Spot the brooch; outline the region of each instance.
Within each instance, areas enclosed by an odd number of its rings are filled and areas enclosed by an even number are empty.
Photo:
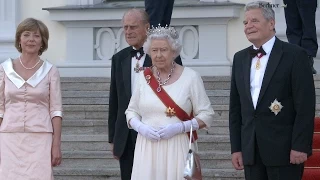
[[[151,76],[150,75],[146,75],[145,78],[146,79],[148,86],[150,83]]]
[[[174,108],[168,107],[166,110],[166,115],[171,118],[173,116],[175,116],[176,112],[175,112]]]
[[[271,103],[271,105],[269,107],[270,110],[276,115],[280,112],[283,107],[280,102],[276,99]]]

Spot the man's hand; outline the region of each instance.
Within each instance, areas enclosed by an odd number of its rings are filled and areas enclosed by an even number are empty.
[[[119,157],[115,156],[114,153],[114,144],[112,143],[110,143],[111,147],[111,152],[113,153],[113,157],[117,160],[119,160]]]
[[[290,163],[293,164],[300,164],[306,161],[307,159],[307,154],[303,152],[299,152],[294,150],[291,150],[290,155]]]
[[[235,169],[238,170],[242,170],[244,169],[242,156],[242,152],[236,152],[232,154],[232,163]]]

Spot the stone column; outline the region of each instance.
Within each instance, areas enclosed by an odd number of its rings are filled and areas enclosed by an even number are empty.
[[[13,58],[17,57],[19,53],[17,51],[14,46],[15,36],[16,27],[18,20],[19,15],[18,14],[18,0],[0,0],[0,62],[1,62],[10,57]]]

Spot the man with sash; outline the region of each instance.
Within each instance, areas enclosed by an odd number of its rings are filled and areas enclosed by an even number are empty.
[[[124,113],[129,103],[136,81],[137,76],[144,68],[152,65],[152,63],[149,56],[145,54],[142,47],[145,41],[147,36],[146,34],[149,27],[149,20],[148,16],[144,10],[132,9],[125,13],[122,20],[126,41],[130,46],[118,52],[112,58],[111,77],[109,103],[109,116],[108,123],[109,143],[111,144],[114,157],[119,160],[122,180],[131,180],[131,175],[135,145],[137,133],[133,130],[129,130],[127,126],[125,114]],[[182,65],[181,59],[177,59],[176,62]]]

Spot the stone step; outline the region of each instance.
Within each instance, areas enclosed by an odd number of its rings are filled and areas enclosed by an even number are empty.
[[[61,165],[59,166],[68,168],[69,167],[75,168],[76,167],[89,167],[87,168],[96,167],[117,168],[120,168],[118,160],[114,159],[111,151],[63,151],[63,161]]]
[[[109,91],[103,91],[95,90],[91,91],[81,90],[71,90],[65,91],[67,90],[62,90],[62,97],[105,97],[109,96]],[[206,94],[210,97],[229,97],[230,94],[230,90],[229,89],[226,89],[222,90],[206,90]],[[316,95],[319,96],[320,94],[320,89],[315,89]]]
[[[64,119],[74,120],[81,119],[108,119],[108,112],[106,111],[64,111],[63,116]]]
[[[105,98],[109,96],[109,91],[62,91],[62,98]]]
[[[101,167],[101,166],[109,168],[119,167],[118,161],[114,159],[111,151],[63,151],[63,163],[59,166],[68,168],[69,167]],[[224,151],[200,151],[199,154],[201,161],[201,168],[215,168],[217,169],[232,168],[231,157],[230,152]]]
[[[110,168],[100,167],[88,168],[84,167],[70,168],[60,167],[56,167],[55,166],[54,171],[55,180],[120,180],[120,172],[119,168]],[[203,168],[202,171],[203,176],[203,180],[244,180],[244,175],[243,171],[237,171],[233,169],[207,169]]]
[[[105,90],[109,90],[110,84],[110,78],[86,78],[88,77],[82,78],[71,78],[63,77],[62,79],[61,77],[62,90],[66,90],[71,91],[73,90],[78,91],[84,90],[84,91],[88,90],[90,91]],[[230,89],[230,76],[222,76],[220,77],[202,77],[203,81],[204,81],[204,85],[207,90],[226,90]],[[317,76],[314,76],[315,87],[316,89],[320,89],[320,75],[315,75]]]
[[[107,104],[100,105],[100,104],[80,105],[74,105],[64,104],[63,107],[64,111],[98,111],[108,111],[109,107],[109,105]],[[215,111],[229,111],[229,105],[219,105],[213,104],[212,107]],[[316,104],[316,111],[320,111],[320,104]]]
[[[90,82],[99,83],[110,82],[110,78],[102,77],[61,77],[61,82],[64,83],[86,83]]]
[[[73,120],[64,119],[62,122],[62,134],[65,135],[107,135],[108,133],[108,120],[100,119],[77,119],[79,120],[71,119]],[[228,121],[226,120],[214,120],[212,126],[207,129],[202,129],[198,130],[198,134],[206,135],[209,134],[224,134],[228,135],[229,133]]]
[[[64,135],[63,133],[62,138],[62,146],[61,146],[63,151],[102,151],[111,150],[111,146],[108,142],[108,136],[106,135]],[[200,151],[230,151],[230,142],[229,135],[203,135],[199,134],[198,144],[199,150]]]
[[[108,91],[110,88],[110,83],[104,82],[97,83],[95,82],[61,82],[61,90],[64,91]]]
[[[80,98],[64,97],[66,98],[62,98],[62,103],[65,104],[82,105],[93,105],[91,104],[98,105],[104,105],[109,103],[109,98],[105,97],[94,97]]]
[[[64,112],[64,119],[108,119],[108,105],[65,105],[63,106]],[[225,110],[218,110],[220,109],[224,109],[224,107],[219,107],[219,105],[214,105],[213,108],[215,111],[214,119],[223,120],[227,120],[229,117],[229,111]],[[225,105],[220,105],[223,106],[227,106]],[[84,106],[89,106],[87,107]]]
[[[65,105],[105,105],[109,104],[109,97],[105,96],[106,97],[66,97],[62,98],[62,103]],[[229,105],[230,98],[227,96],[209,96],[209,101],[210,99],[211,104],[216,105]],[[320,96],[316,96],[316,104],[320,104]]]
[[[62,151],[103,151],[110,150],[111,148],[110,144],[108,142],[108,136],[106,135],[64,135],[63,133],[61,141],[61,147]]]
[[[65,111],[64,114],[63,118],[66,119],[74,120],[81,119],[108,119],[108,112],[104,112],[100,111],[96,112],[92,111]],[[225,111],[215,111],[214,119],[223,120],[228,120],[229,116],[229,112]]]
[[[90,134],[95,135],[103,135],[103,134],[107,135],[108,133],[108,131],[107,120],[91,120],[87,119],[85,120],[64,120],[62,123],[62,134],[65,135],[86,135]]]

